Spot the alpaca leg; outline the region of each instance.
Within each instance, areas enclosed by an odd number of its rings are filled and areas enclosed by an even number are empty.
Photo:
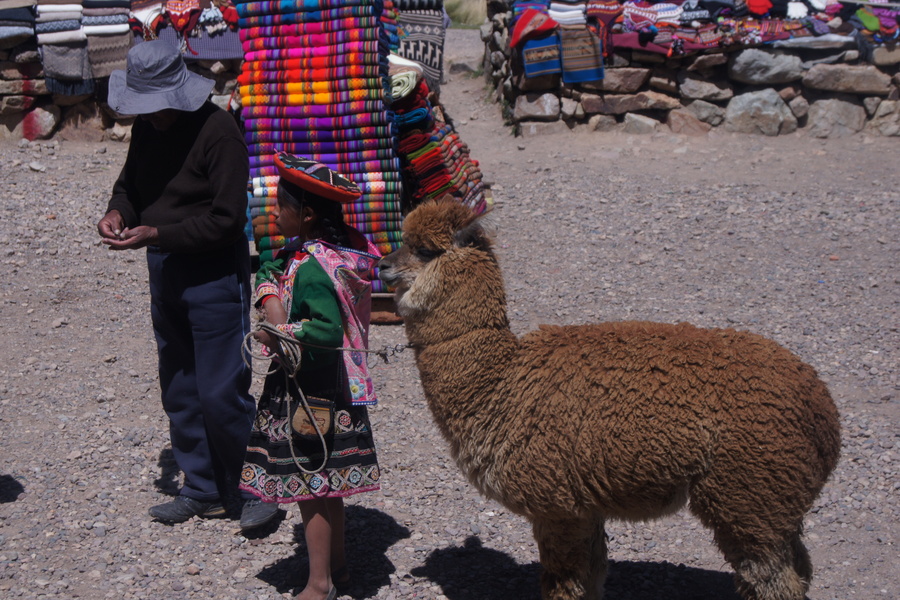
[[[784,523],[784,515],[769,514],[766,509],[772,506],[762,502],[750,503],[744,502],[734,503],[734,494],[723,494],[724,498],[703,488],[702,482],[692,492],[691,509],[705,525],[713,530],[715,541],[734,570],[737,590],[744,600],[803,600],[811,579],[812,569],[808,554],[800,538],[800,517],[795,518],[796,522],[790,525]],[[740,489],[726,486],[716,486],[715,490],[724,489]]]
[[[601,600],[607,569],[607,556],[606,537],[602,518],[587,519],[555,520],[537,519],[533,521],[534,536],[538,545],[542,567],[541,586],[543,600]]]

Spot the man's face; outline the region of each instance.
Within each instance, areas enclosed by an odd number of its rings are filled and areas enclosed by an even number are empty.
[[[148,122],[158,131],[167,131],[175,122],[178,118],[180,111],[173,109],[164,109],[157,112],[141,115],[142,119]]]

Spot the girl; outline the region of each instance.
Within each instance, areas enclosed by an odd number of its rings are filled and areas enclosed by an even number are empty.
[[[309,555],[309,580],[297,600],[333,600],[337,595],[336,586],[349,583],[344,548],[344,496],[379,489],[379,470],[366,406],[377,402],[363,353],[334,348],[366,349],[371,305],[370,283],[362,277],[376,265],[379,251],[357,231],[344,223],[341,204],[359,199],[360,191],[353,183],[316,162],[281,153],[275,157],[279,175],[276,223],[282,235],[295,239],[261,267],[256,278],[257,305],[277,331],[301,343],[300,368],[295,378],[285,377],[283,367],[266,377],[242,473],[241,489],[256,495],[260,501],[247,503],[242,515],[242,528],[272,518],[271,503],[299,502]],[[315,436],[301,439],[292,433],[289,405],[297,408],[299,395],[289,389],[298,384],[305,396],[334,401],[334,424],[322,440]],[[254,336],[273,353],[282,343],[274,332],[259,330]]]

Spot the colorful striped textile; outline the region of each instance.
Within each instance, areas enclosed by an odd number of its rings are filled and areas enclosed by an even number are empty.
[[[271,26],[287,24],[316,23],[315,22],[354,17],[364,17],[372,14],[370,7],[360,6],[345,6],[328,10],[273,14],[247,16],[240,19],[241,24],[245,27]]]
[[[358,64],[380,64],[382,60],[373,61],[372,53],[377,53],[381,45],[376,41],[363,41],[355,41],[316,48],[304,47],[257,50],[245,52],[244,60],[250,62],[264,60],[282,60],[294,58],[309,58],[325,56],[340,55],[351,53],[363,53]]]
[[[366,100],[328,105],[312,105],[291,107],[283,106],[245,106],[242,111],[242,115],[246,118],[298,118],[340,116],[364,112],[372,112],[383,109],[383,102]]]
[[[361,41],[375,41],[379,40],[377,31],[362,29],[355,29],[332,33],[328,33],[268,38],[255,38],[242,41],[242,46],[245,52],[268,49],[284,49],[302,46],[310,47],[330,45]]]
[[[377,7],[375,2],[368,0],[267,0],[244,2],[238,0],[235,4],[239,17],[244,17],[256,15],[281,14],[332,10],[339,7],[356,6],[362,6],[374,11]]]
[[[329,130],[370,126],[385,125],[390,125],[390,116],[384,112],[361,112],[354,114],[332,117],[311,118],[303,119],[282,119],[272,118],[250,119],[245,120],[245,128],[254,131],[279,131],[286,130],[290,132],[303,129],[320,130]]]
[[[250,27],[240,30],[239,35],[242,42],[251,39],[273,37],[304,36],[303,35],[341,32],[353,27],[362,27],[373,28],[377,27],[378,21],[374,16],[361,18],[357,17],[310,23]]]
[[[337,79],[354,78],[371,78],[378,77],[380,68],[376,66],[351,64],[343,66],[335,66],[322,69],[320,75],[316,73],[317,69],[309,69],[313,81],[322,79],[327,75]],[[245,71],[238,76],[237,81],[239,85],[247,85],[253,83],[273,83],[297,81],[299,72],[291,70],[261,70],[259,71]]]
[[[352,78],[339,80],[321,80],[282,82],[275,82],[257,83],[239,86],[239,93],[243,96],[266,95],[284,95],[319,93],[348,92],[361,89],[380,89],[381,80],[373,78],[369,79],[363,78]]]

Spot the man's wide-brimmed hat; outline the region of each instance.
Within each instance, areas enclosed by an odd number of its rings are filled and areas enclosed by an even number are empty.
[[[153,113],[165,109],[173,109],[190,112],[199,109],[210,95],[215,82],[188,70],[180,52],[174,45],[162,40],[140,42],[128,52],[126,69],[112,71],[109,83],[108,105],[117,113],[127,115],[140,115]]]

